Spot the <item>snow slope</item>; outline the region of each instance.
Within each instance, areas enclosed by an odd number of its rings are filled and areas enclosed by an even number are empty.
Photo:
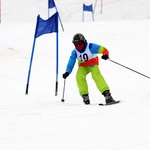
[[[55,0],[56,5],[61,17],[63,23],[64,22],[82,22],[82,11],[83,3],[87,5],[93,4],[93,10],[95,10],[95,14],[94,15],[95,21],[110,20],[132,20],[139,19],[141,20],[146,19],[150,19],[150,11],[149,7],[150,5],[150,1],[148,0],[131,0],[133,1],[127,0],[102,0],[103,1],[102,6],[103,6],[101,11],[101,0],[81,0],[72,1],[66,0],[68,1]],[[47,1],[49,0],[15,0],[11,1],[7,0],[1,0],[2,6],[1,5],[2,9],[1,11],[2,15],[2,22],[15,23],[32,23],[34,22],[37,15],[37,14],[41,14],[42,18],[47,18],[48,14],[47,5]],[[85,21],[91,21],[92,17],[90,12],[84,12],[85,17]],[[50,12],[52,11],[52,12],[56,9],[51,9]],[[102,10],[102,14],[100,13]]]
[[[7,0],[2,0],[2,24],[0,24],[0,92],[0,150],[47,150],[51,149],[56,150],[115,150],[149,150],[150,146],[149,142],[150,138],[150,120],[150,79],[145,77],[109,61],[100,60],[100,69],[111,89],[111,92],[114,98],[123,100],[120,104],[112,106],[102,107],[95,105],[100,102],[104,102],[104,98],[98,91],[90,75],[87,78],[89,85],[90,96],[92,105],[87,107],[83,104],[82,99],[79,95],[75,79],[77,64],[72,73],[66,80],[65,99],[64,103],[61,102],[64,81],[61,77],[65,70],[68,59],[73,48],[72,42],[72,36],[77,32],[82,32],[88,41],[98,43],[105,46],[109,49],[111,59],[150,77],[150,64],[149,55],[150,39],[149,0],[141,1],[143,0],[125,0],[117,1],[108,0],[104,1],[103,15],[99,13],[99,8],[97,3],[95,18],[95,22],[90,22],[90,16],[87,16],[87,21],[81,24],[81,14],[79,11],[79,5],[84,1],[78,0],[76,2],[56,0],[60,15],[63,21],[65,32],[62,31],[60,25],[59,32],[59,71],[58,96],[55,96],[55,38],[55,33],[42,36],[38,38],[37,37],[30,81],[29,94],[25,96],[25,91],[29,64],[33,41],[37,13],[46,18],[47,13],[45,1],[38,0],[33,0],[29,2],[23,0],[10,2]],[[84,2],[89,3],[93,1],[88,0]]]

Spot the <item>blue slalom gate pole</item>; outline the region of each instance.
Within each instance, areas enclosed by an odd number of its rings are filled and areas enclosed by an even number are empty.
[[[58,14],[58,18],[60,22],[63,32],[64,30],[64,29],[61,19],[59,15],[59,12]],[[53,8],[54,6],[57,13],[58,11],[58,10],[54,1],[52,2],[54,3]],[[50,17],[49,4],[48,6],[48,19]],[[48,2],[50,2],[49,0]],[[52,8],[52,7],[51,6],[51,8]]]
[[[35,46],[36,40],[36,34],[38,23],[38,22],[37,20],[35,31],[34,39],[33,43],[31,56],[30,61],[28,73],[27,82],[26,86],[26,90],[25,94],[28,94],[29,84],[31,71],[33,58]]]
[[[62,22],[60,18],[59,13],[58,13],[58,17],[63,31],[64,31],[64,26],[63,28]],[[57,8],[55,4],[56,13],[57,12],[58,12]]]
[[[59,61],[58,63],[59,57],[58,52],[59,54],[58,49],[58,31],[56,34],[56,78],[55,91],[55,96],[57,96],[58,90],[58,68],[59,64],[58,66]]]
[[[32,64],[34,52],[35,45],[36,39],[34,36],[34,40],[32,50],[30,61],[30,63],[28,73],[27,81],[26,88],[26,92],[24,93],[28,94],[29,84],[31,71]]]

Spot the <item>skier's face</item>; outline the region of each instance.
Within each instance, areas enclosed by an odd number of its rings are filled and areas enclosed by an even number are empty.
[[[78,50],[82,50],[84,47],[84,43],[82,42],[76,42],[78,43],[74,43],[76,49]]]

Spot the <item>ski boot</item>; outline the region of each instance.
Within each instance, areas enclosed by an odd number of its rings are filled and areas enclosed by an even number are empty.
[[[107,105],[114,103],[115,101],[111,95],[110,91],[108,90],[105,91],[101,94],[103,94],[105,98],[106,104],[109,104]]]
[[[90,104],[90,102],[88,94],[84,94],[83,96],[82,94],[83,100],[83,101],[86,105]]]

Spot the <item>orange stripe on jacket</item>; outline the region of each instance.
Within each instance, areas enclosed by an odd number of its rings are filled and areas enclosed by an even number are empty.
[[[88,66],[99,65],[99,63],[98,56],[96,57],[91,59],[87,61],[80,63],[82,62],[78,62],[79,66],[86,66],[87,67]]]
[[[105,48],[102,53],[104,55],[108,55],[109,57],[109,51]]]

